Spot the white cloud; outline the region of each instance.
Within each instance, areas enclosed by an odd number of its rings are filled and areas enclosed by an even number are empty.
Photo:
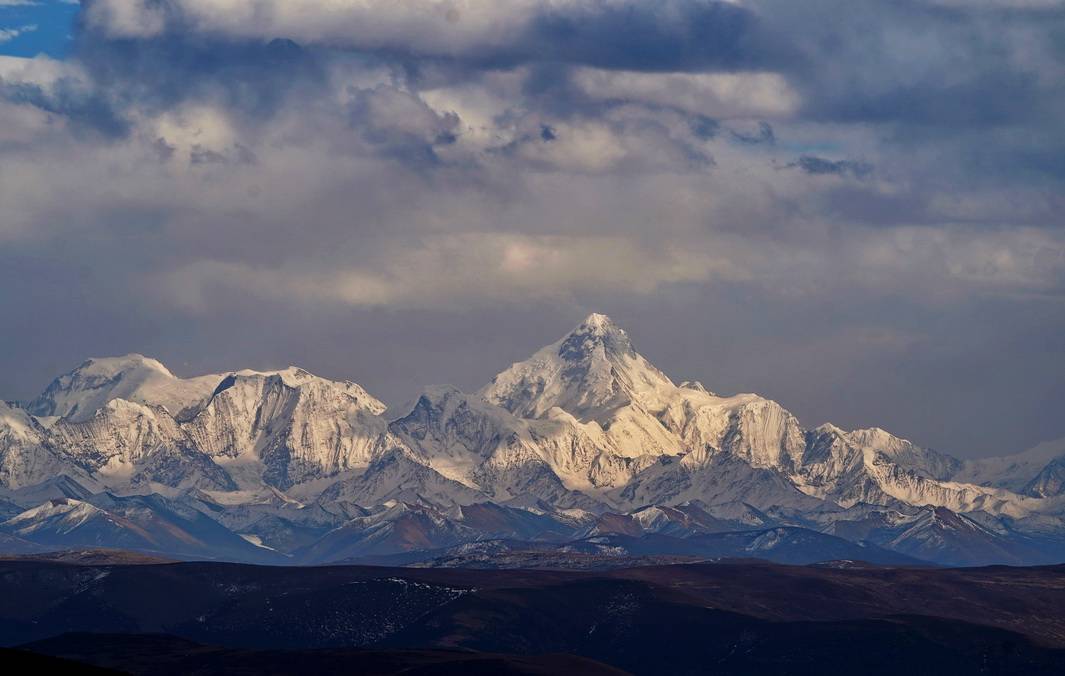
[[[236,130],[224,111],[214,107],[199,105],[193,105],[180,109],[167,111],[155,118],[145,119],[146,132],[176,151],[175,156],[186,158],[195,152],[225,153],[239,143],[239,138]]]
[[[776,118],[789,116],[794,113],[800,102],[798,93],[793,90],[784,77],[776,73],[756,72],[726,73],[651,73],[581,68],[574,74],[574,80],[584,93],[593,99],[604,100],[633,101],[678,108],[694,113],[721,119],[744,117]]]
[[[0,44],[11,41],[26,33],[37,31],[38,26],[33,24],[13,28],[0,28]]]
[[[70,62],[55,60],[45,56],[40,56],[33,58],[26,58],[0,55],[0,79],[9,83],[48,85],[54,84],[58,79],[65,77],[79,77],[82,70]]]

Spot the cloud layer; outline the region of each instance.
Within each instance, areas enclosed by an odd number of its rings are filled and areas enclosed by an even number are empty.
[[[811,423],[877,424],[961,455],[1007,452],[1065,432],[1060,416],[1065,368],[1065,189],[1065,50],[1065,10],[1060,3],[771,1],[490,0],[84,0],[70,59],[0,57],[0,284],[0,310],[9,328],[0,342],[8,398],[28,396],[50,376],[88,355],[134,350],[155,354],[179,371],[299,363],[326,374],[353,378],[397,403],[432,380],[472,387],[595,308],[615,315],[650,358],[679,379],[699,378],[718,391],[757,390],[780,399]]]

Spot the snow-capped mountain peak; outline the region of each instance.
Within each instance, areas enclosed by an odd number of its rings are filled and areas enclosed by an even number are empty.
[[[386,411],[386,405],[368,393],[362,386],[350,381],[334,381],[315,375],[304,369],[294,366],[274,371],[258,371],[247,369],[234,372],[221,379],[211,395],[212,400],[224,392],[238,386],[257,392],[264,388],[282,388],[296,392],[305,399],[333,399],[338,397],[344,400],[345,404],[364,410],[373,415],[381,415]]]
[[[365,467],[392,443],[387,434],[387,422],[381,416],[386,406],[355,383],[330,381],[295,367],[273,372],[239,371],[223,378],[205,405],[183,427],[196,446],[225,466],[238,484],[254,488],[260,482],[283,488],[305,481],[334,475],[339,472]]]
[[[215,374],[189,379],[175,377],[160,361],[134,353],[119,357],[89,359],[70,372],[55,379],[42,394],[28,404],[26,409],[36,416],[58,416],[80,421],[88,419],[108,402],[114,399],[125,399],[136,403],[162,406],[175,416],[205,400],[223,376]]]
[[[593,420],[606,425],[615,411],[632,403],[655,409],[664,408],[664,394],[675,389],[675,385],[661,372],[635,351],[627,334],[605,315],[592,314],[560,340],[539,350],[527,360],[516,363],[498,375],[480,393],[485,399],[523,417],[540,418],[556,406],[585,422]]]
[[[0,401],[0,438],[6,436],[9,441],[39,443],[39,438],[37,427],[32,417],[25,411]]]
[[[622,356],[634,356],[635,352],[627,333],[623,330],[606,315],[592,313],[560,341],[559,353],[562,357],[578,360],[586,357],[588,353],[600,349],[606,354],[616,358]]]
[[[615,358],[626,356],[636,356],[629,335],[605,314],[592,313],[560,341],[560,355],[578,360],[584,358],[588,352],[600,349],[606,354]]]
[[[878,523],[877,511],[941,508],[891,547],[899,550],[915,542],[948,542],[938,533],[975,533],[981,542],[1010,536],[1011,529],[1065,535],[1065,444],[1052,444],[1012,458],[963,463],[877,428],[847,431],[830,424],[807,430],[782,405],[754,394],[716,395],[697,382],[674,383],[636,351],[628,334],[605,315],[592,314],[560,339],[503,371],[476,395],[447,386],[427,388],[403,417],[388,422],[384,405],[356,383],[324,379],[296,366],[273,371],[240,370],[188,379],[177,377],[158,361],[138,354],[88,361],[52,382],[42,395],[25,406],[0,403],[0,499],[10,494],[24,510],[40,506],[40,499],[68,496],[86,503],[53,502],[6,525],[7,531],[30,528],[37,541],[67,541],[72,536],[138,541],[139,520],[122,526],[103,490],[126,496],[148,492],[187,497],[213,518],[259,531],[232,531],[270,538],[305,538],[281,513],[324,527],[355,519],[325,540],[410,530],[457,542],[477,537],[507,509],[524,509],[527,513],[503,521],[523,524],[533,512],[563,519],[559,510],[578,509],[598,515],[613,511],[632,533],[720,528],[722,524],[823,523],[843,532],[874,530],[893,539],[907,523]],[[39,488],[62,474],[89,488],[74,493]],[[954,513],[965,517],[943,528]]]

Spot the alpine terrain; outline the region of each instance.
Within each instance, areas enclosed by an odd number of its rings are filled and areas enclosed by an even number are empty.
[[[974,461],[960,460],[877,429],[845,430],[830,424],[807,428],[782,405],[754,394],[718,395],[697,382],[676,383],[637,352],[627,334],[603,314],[592,314],[569,334],[501,372],[475,394],[445,386],[425,388],[410,409],[393,413],[357,383],[330,381],[295,367],[273,372],[235,371],[182,379],[155,360],[139,355],[89,360],[54,381],[33,401],[0,403],[0,549],[10,554],[110,546],[179,558],[301,563],[379,560],[432,566],[508,555],[524,562],[565,552],[601,557],[679,556],[693,558],[754,557],[789,563],[855,559],[884,563],[965,565],[1053,563],[1065,559],[1065,440],[1047,443],[1020,455]]]

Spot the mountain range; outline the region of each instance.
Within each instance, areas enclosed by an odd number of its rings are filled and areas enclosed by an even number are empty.
[[[781,561],[849,558],[949,565],[1053,563],[1065,559],[1065,439],[1000,459],[960,460],[874,428],[848,431],[830,424],[808,429],[780,404],[754,394],[718,395],[697,382],[675,383],[635,350],[628,335],[605,315],[593,314],[558,341],[504,370],[474,394],[446,386],[428,387],[398,416],[357,383],[331,381],[295,367],[269,372],[245,370],[180,379],[158,361],[139,355],[89,360],[54,381],[32,401],[0,403],[0,552],[27,553],[51,549],[113,547],[173,556],[263,562],[318,563],[451,550],[475,543],[521,542],[537,550],[593,547],[620,555],[675,553],[702,557],[748,555]],[[700,546],[712,534],[733,534],[742,547]]]

